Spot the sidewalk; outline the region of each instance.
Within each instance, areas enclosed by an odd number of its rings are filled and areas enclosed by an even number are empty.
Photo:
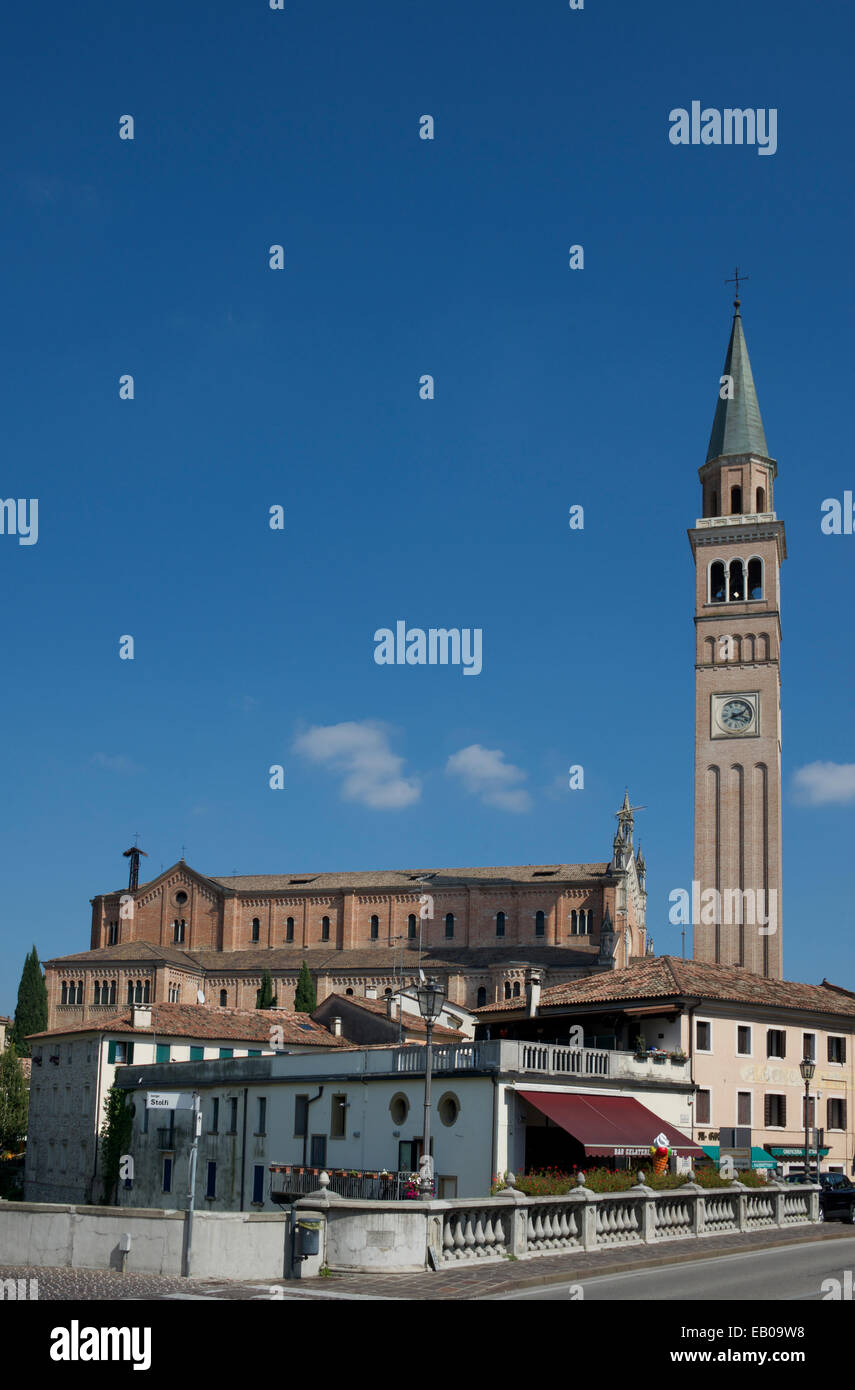
[[[597,1253],[570,1253],[513,1261],[502,1259],[479,1262],[456,1263],[437,1272],[406,1274],[379,1274],[365,1273],[337,1274],[317,1280],[296,1282],[303,1295],[317,1289],[318,1294],[410,1300],[476,1300],[544,1285],[569,1282],[583,1283],[585,1278],[709,1258],[713,1256],[855,1236],[855,1228],[838,1222],[812,1226],[769,1230],[716,1237],[667,1241],[657,1245],[623,1246]]]

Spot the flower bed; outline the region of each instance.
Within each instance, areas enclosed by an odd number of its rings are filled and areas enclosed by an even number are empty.
[[[577,1168],[568,1173],[550,1166],[515,1178],[514,1187],[527,1196],[545,1196],[564,1195],[578,1187]],[[604,1193],[628,1190],[636,1184],[638,1169],[614,1171],[600,1167],[584,1170],[585,1178],[584,1186],[590,1191]],[[655,1190],[666,1190],[683,1186],[687,1180],[686,1175],[667,1172],[657,1176],[643,1161],[638,1166],[645,1174],[645,1184]],[[695,1172],[694,1181],[703,1188],[728,1188],[731,1180],[723,1178],[715,1168],[706,1165]],[[755,1188],[765,1186],[765,1179],[754,1171],[744,1171],[737,1174],[737,1180],[746,1186]],[[505,1175],[497,1175],[491,1187],[491,1196],[506,1188]]]

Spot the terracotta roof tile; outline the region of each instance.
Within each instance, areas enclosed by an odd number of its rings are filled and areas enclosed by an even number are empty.
[[[748,972],[738,967],[665,956],[646,958],[630,966],[595,977],[582,979],[549,987],[542,991],[540,1004],[541,1010],[564,1005],[639,998],[667,997],[677,995],[697,995],[707,999],[717,999],[761,1005],[816,1011],[855,1017],[855,995],[825,983],[817,985],[770,978]]]
[[[283,1031],[283,1044],[298,1044],[302,1046],[337,1048],[344,1044],[306,1014],[281,1009],[243,1010],[196,1005],[163,1003],[150,1006],[152,1013],[152,1025],[134,1027],[131,1020],[131,1007],[127,1006],[114,1014],[30,1035],[31,1039],[37,1039],[84,1032],[129,1032],[167,1037],[184,1037],[194,1039],[233,1039],[237,1041],[269,1043],[271,1025],[280,1026]]]

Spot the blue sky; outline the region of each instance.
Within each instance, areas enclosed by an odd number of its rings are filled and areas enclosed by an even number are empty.
[[[853,983],[852,911],[846,874],[853,828],[852,646],[847,628],[855,537],[821,535],[820,502],[852,487],[850,406],[852,365],[851,11],[843,3],[694,6],[588,0],[580,12],[557,0],[330,4],[152,0],[140,10],[89,0],[85,15],[54,2],[7,17],[3,58],[4,498],[39,498],[38,544],[2,535],[2,1012],[11,1012],[24,955],[34,940],[43,959],[88,947],[90,896],[125,882],[124,850],[138,831],[151,874],[181,855],[207,874],[605,860],[624,786],[647,808],[638,818],[649,868],[649,923],[657,951],[680,951],[679,930],[667,924],[668,892],[692,880],[693,571],[688,542],[729,330],[732,266],[744,267],[743,317],[790,550],[783,573],[784,959],[788,978]],[[483,669],[377,666],[372,633],[397,622],[483,629]],[[670,145],[668,112],[692,102],[778,110],[778,150]],[[816,761],[837,764],[817,805],[795,796],[793,774]],[[569,765],[585,767],[585,791],[567,789]],[[135,400],[119,401],[118,378],[133,372]],[[568,529],[570,505],[585,506],[585,531]],[[135,116],[134,142],[117,138],[121,115]],[[268,268],[268,247],[285,246],[285,270]],[[434,115],[435,140],[419,140],[419,116]],[[585,270],[568,268],[570,245],[584,245]],[[418,399],[422,374],[435,376],[435,400]],[[269,789],[268,767],[285,766],[284,790]],[[121,635],[135,637],[135,660],[119,660]],[[285,509],[284,531],[267,526],[273,504]]]

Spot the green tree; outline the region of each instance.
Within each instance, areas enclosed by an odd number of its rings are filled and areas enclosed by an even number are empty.
[[[19,1153],[27,1133],[28,1097],[25,1077],[15,1047],[11,1044],[0,1053],[0,1153]]]
[[[272,977],[269,970],[265,969],[262,977],[261,988],[257,991],[256,1008],[259,1009],[274,1008],[277,1004],[277,996],[273,990],[273,984]]]
[[[294,1008],[297,1012],[311,1013],[317,1006],[316,990],[306,962],[304,959],[298,980],[295,997]]]
[[[48,1026],[48,1009],[47,992],[35,945],[30,954],[26,957],[19,986],[13,1027],[11,1031],[11,1040],[19,1056],[30,1056],[31,1046],[27,1039],[28,1035],[46,1030]]]
[[[115,1201],[120,1173],[121,1158],[128,1153],[132,1131],[132,1117],[128,1094],[113,1083],[108,1093],[105,1105],[105,1117],[100,1132],[100,1141],[102,1176],[104,1187],[104,1201],[107,1205]]]

